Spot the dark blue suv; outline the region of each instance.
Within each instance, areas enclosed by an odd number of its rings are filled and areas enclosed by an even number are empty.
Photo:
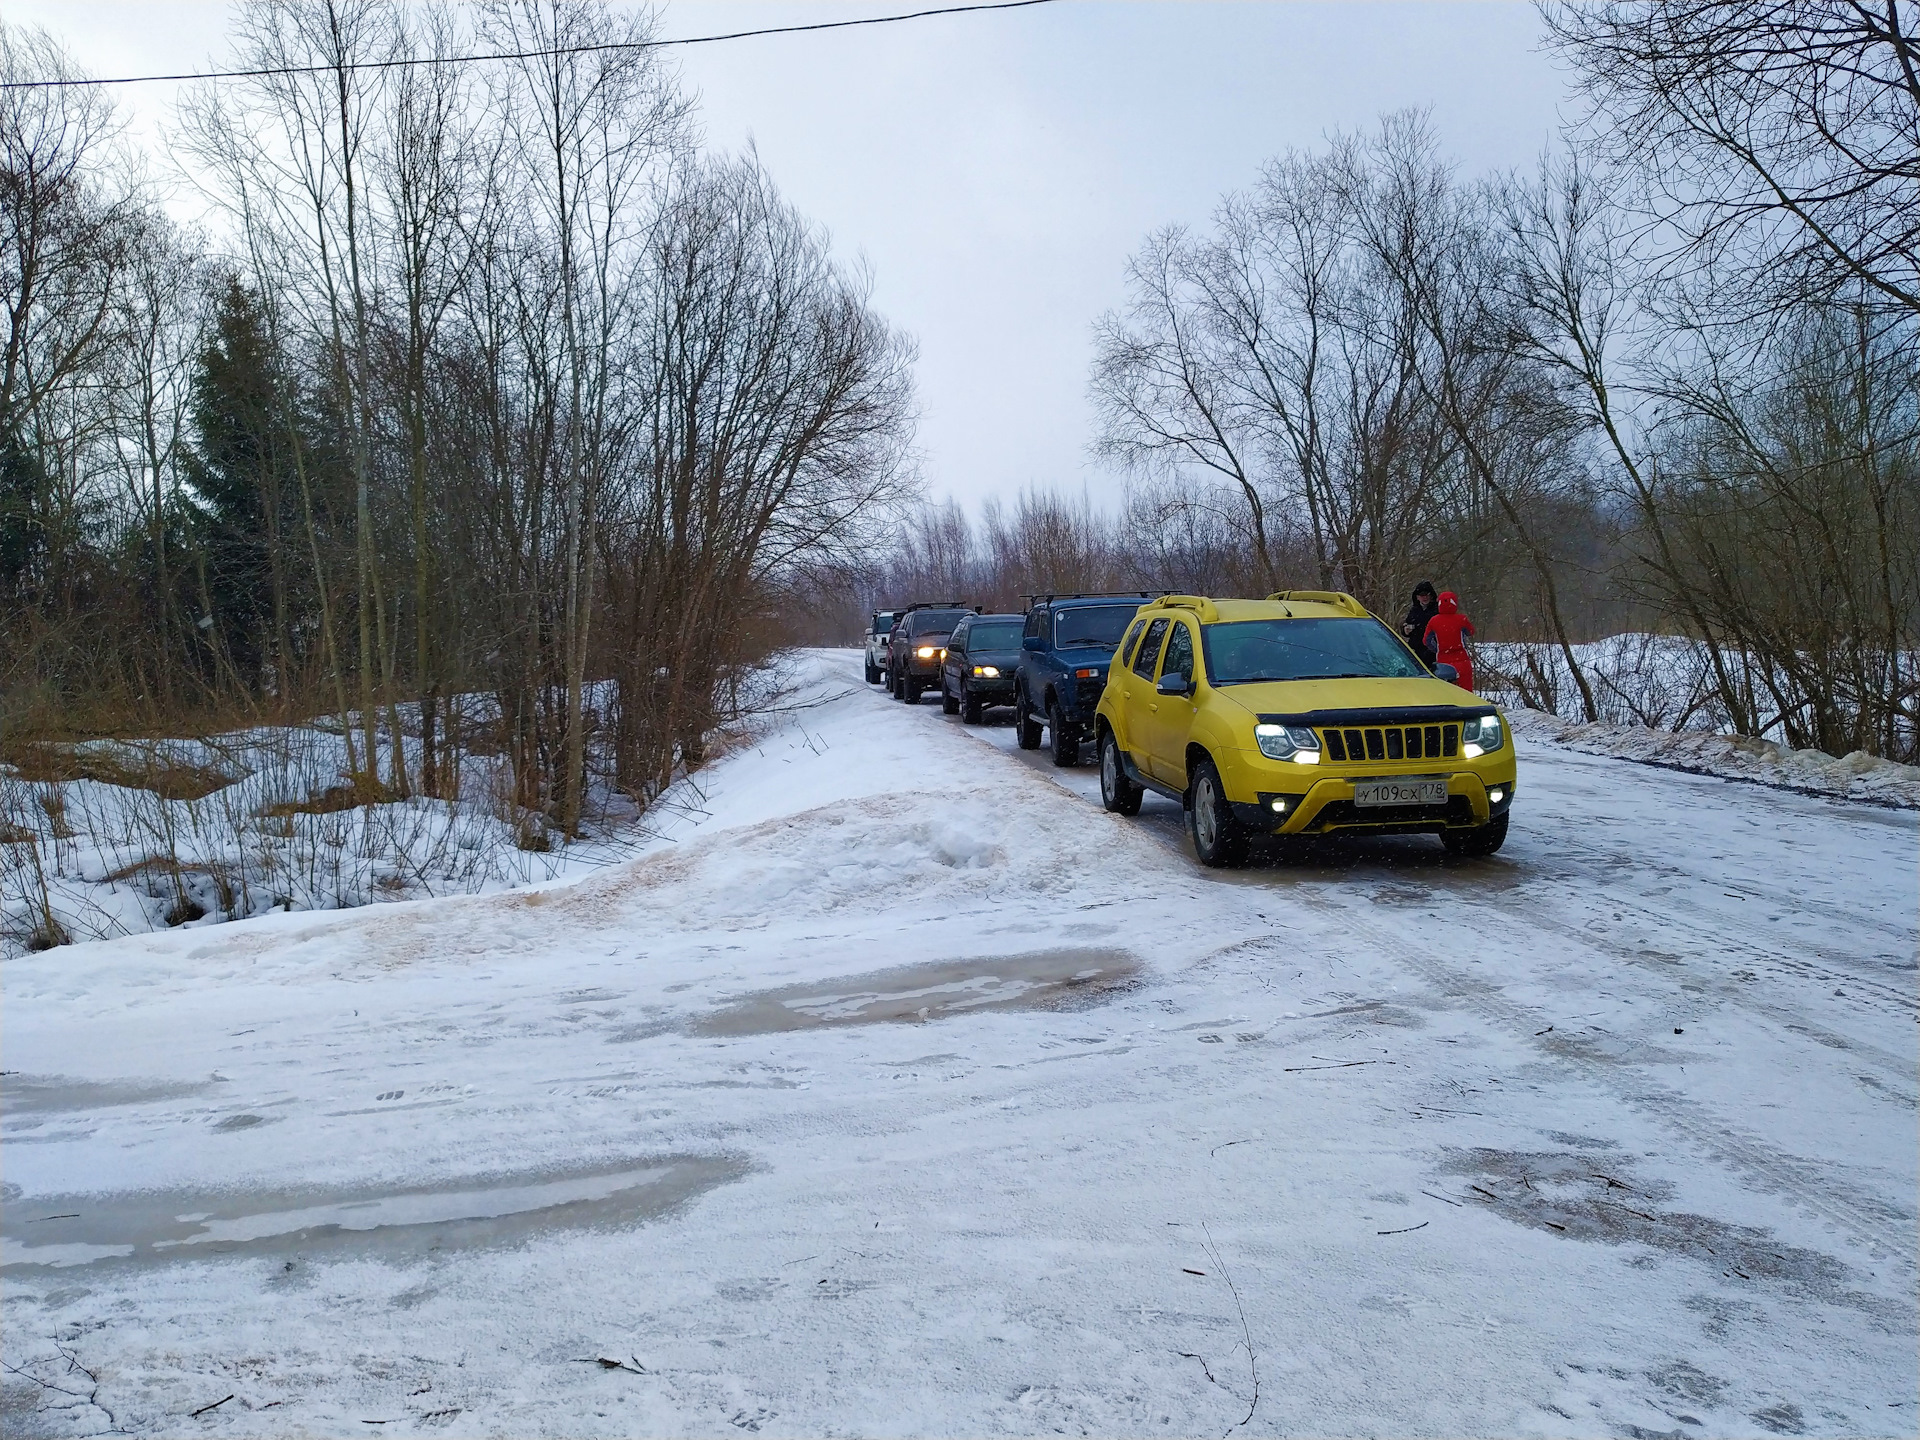
[[[1138,591],[1121,594],[1031,596],[1023,633],[1023,653],[1015,683],[1016,736],[1021,749],[1038,749],[1044,728],[1049,733],[1053,763],[1068,767],[1078,762],[1081,742],[1092,738],[1095,710],[1104,687],[1114,651],[1139,606],[1161,592]]]

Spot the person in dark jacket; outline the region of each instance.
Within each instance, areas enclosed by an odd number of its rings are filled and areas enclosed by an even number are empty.
[[[1431,670],[1437,662],[1438,656],[1433,641],[1427,637],[1427,628],[1430,621],[1439,613],[1435,588],[1430,581],[1422,581],[1414,588],[1411,606],[1402,627],[1403,634],[1411,645],[1424,656],[1427,666]]]

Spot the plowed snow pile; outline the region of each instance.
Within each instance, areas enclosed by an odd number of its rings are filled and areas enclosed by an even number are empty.
[[[1905,808],[1920,808],[1920,768],[1885,760],[1861,750],[1839,758],[1813,749],[1795,750],[1767,740],[1694,731],[1673,732],[1601,722],[1584,723],[1516,706],[1507,711],[1519,734],[1588,753],[1826,794]]]

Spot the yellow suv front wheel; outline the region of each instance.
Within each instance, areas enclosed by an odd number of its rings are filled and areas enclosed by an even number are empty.
[[[1450,829],[1442,832],[1441,838],[1449,854],[1468,857],[1481,857],[1493,855],[1503,846],[1508,832],[1509,814],[1501,813],[1487,823],[1466,829]]]
[[[1249,846],[1248,834],[1236,816],[1217,769],[1210,758],[1202,758],[1194,765],[1186,809],[1187,829],[1197,857],[1205,865],[1216,868],[1235,868],[1246,863]]]
[[[1128,776],[1118,744],[1110,730],[1102,726],[1100,734],[1099,756],[1102,802],[1107,811],[1125,816],[1135,816],[1141,808],[1145,790]]]

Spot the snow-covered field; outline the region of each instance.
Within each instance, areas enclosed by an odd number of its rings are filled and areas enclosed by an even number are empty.
[[[603,783],[593,783],[586,835],[563,847],[551,840],[542,821],[512,804],[508,762],[470,745],[442,757],[456,798],[354,803],[347,742],[337,722],[263,727],[203,739],[99,740],[43,748],[64,778],[37,777],[0,763],[0,957],[46,946],[51,934],[74,940],[112,939],[176,925],[211,926],[276,911],[346,908],[384,901],[488,892],[581,875],[628,855],[656,826],[636,823],[633,806]],[[483,696],[463,697],[469,741],[492,708]],[[402,712],[418,762],[418,713],[409,705]],[[378,728],[383,767],[392,752],[384,719]]]
[[[1005,723],[975,730],[862,686],[855,654],[814,656],[813,704],[701,775],[702,799],[641,857],[564,886],[141,934],[4,961],[4,1411],[5,1434],[637,1434],[1910,1434],[1916,1431],[1917,816],[1523,742],[1513,837],[1497,858],[1453,862],[1427,837],[1375,842],[1223,876],[1186,855],[1175,809],[1153,796],[1131,822],[1098,809],[1095,774],[1017,752]]]

